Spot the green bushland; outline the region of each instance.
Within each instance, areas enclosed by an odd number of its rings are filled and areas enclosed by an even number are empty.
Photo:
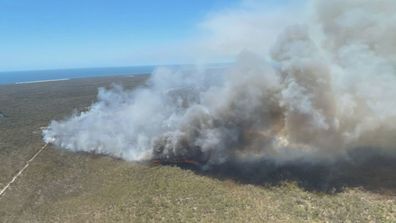
[[[0,200],[0,222],[300,222],[304,221],[317,222],[396,222],[395,175],[392,163],[383,162],[379,165],[339,166],[337,173],[325,170],[317,172],[294,171],[292,166],[288,169],[273,172],[270,178],[255,182],[247,180],[252,178],[231,174],[222,170],[211,173],[175,166],[152,165],[145,163],[133,163],[98,155],[81,153],[72,153],[48,146],[23,174],[10,188]],[[144,83],[147,76],[84,79],[46,83],[0,86],[0,111],[8,116],[0,121],[0,187],[4,186],[32,155],[43,146],[39,128],[48,124],[50,120],[64,118],[72,114],[74,110],[81,111],[95,101],[98,86],[109,87],[113,82],[117,82],[130,89]],[[315,187],[310,187],[308,176],[318,180],[331,178],[325,190]],[[332,190],[333,185],[341,187]]]

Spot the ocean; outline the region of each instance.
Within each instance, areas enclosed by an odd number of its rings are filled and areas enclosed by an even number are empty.
[[[153,72],[156,66],[133,66],[129,67],[93,68],[69,69],[46,70],[26,71],[22,71],[0,72],[0,84],[18,84],[39,82],[46,81],[66,80],[70,79],[90,77],[113,76],[126,75],[130,75],[149,74]]]

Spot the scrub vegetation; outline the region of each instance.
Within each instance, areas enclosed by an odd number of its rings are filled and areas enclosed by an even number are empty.
[[[291,165],[279,169],[268,164],[253,164],[242,170],[231,164],[217,167],[208,172],[192,165],[160,165],[148,163],[134,163],[99,155],[83,153],[73,153],[49,146],[33,161],[29,167],[4,194],[0,199],[0,222],[174,222],[300,222],[304,221],[321,222],[396,222],[396,208],[395,161],[392,157],[374,156],[375,162],[365,162],[363,158],[351,163],[340,163],[336,167]],[[132,88],[145,83],[146,76],[130,77],[94,78],[45,83],[0,86],[0,183],[1,189],[33,154],[43,146],[40,128],[48,125],[50,120],[66,118],[75,111],[83,111],[95,101],[98,86],[110,87],[112,83],[120,83],[126,88]]]

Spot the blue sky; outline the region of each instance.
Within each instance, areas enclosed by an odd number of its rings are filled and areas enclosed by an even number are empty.
[[[155,58],[156,50],[160,49],[162,54],[186,40],[198,35],[198,24],[210,13],[240,4],[239,0],[148,0],[142,1],[132,0],[0,0],[0,71],[67,68],[121,66],[172,63],[184,63],[193,62],[181,55],[169,54],[169,58]]]

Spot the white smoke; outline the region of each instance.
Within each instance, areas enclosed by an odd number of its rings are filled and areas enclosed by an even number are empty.
[[[62,121],[53,121],[43,133],[45,141],[69,150],[93,152],[115,156],[128,160],[185,158],[193,158],[210,163],[220,163],[232,158],[244,159],[265,158],[284,161],[296,159],[331,159],[359,147],[369,147],[377,150],[396,151],[396,71],[396,2],[391,0],[330,1],[320,0],[308,5],[316,14],[309,22],[289,26],[280,34],[270,52],[255,53],[251,44],[236,58],[236,63],[225,69],[191,70],[179,70],[159,69],[152,75],[147,86],[131,91],[116,87],[110,90],[100,89],[97,102],[89,110]],[[266,42],[255,41],[258,50],[266,48]],[[257,23],[256,30],[260,29],[261,23]],[[242,33],[248,36],[255,33]]]
[[[279,0],[268,0],[264,1],[252,0],[242,0],[240,5],[236,7],[230,7],[225,9],[210,13],[198,26],[203,34],[199,40],[193,39],[190,44],[196,49],[192,52],[200,59],[198,61],[210,62],[212,60],[218,60],[218,58],[225,60],[233,59],[242,51],[251,51],[260,56],[267,59],[269,50],[275,42],[279,33],[283,31],[288,26],[296,23],[296,18],[298,18],[298,22],[305,22],[306,16],[303,12],[305,0],[301,0],[283,1],[279,4]]]

